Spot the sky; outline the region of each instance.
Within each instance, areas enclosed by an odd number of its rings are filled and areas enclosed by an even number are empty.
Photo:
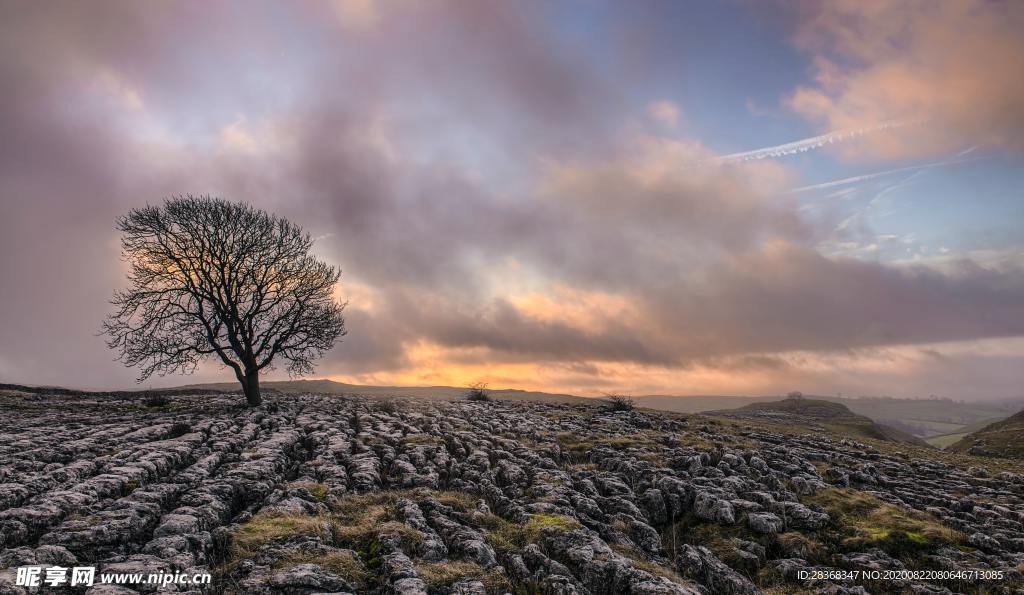
[[[114,218],[132,208],[190,192],[248,202],[298,222],[314,236],[317,256],[343,269],[338,298],[346,301],[348,335],[318,365],[316,376],[367,385],[489,385],[582,394],[841,394],[986,400],[1024,398],[1024,35],[1024,3],[998,0],[777,2],[448,1],[24,2],[0,1],[0,360],[0,381],[94,388],[132,388],[138,373],[115,361],[98,332],[114,290],[127,283]],[[144,387],[233,379],[230,371],[211,363],[190,377],[153,377]]]

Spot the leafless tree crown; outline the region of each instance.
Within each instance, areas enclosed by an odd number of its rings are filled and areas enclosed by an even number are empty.
[[[272,367],[275,361],[286,360],[289,373],[295,375],[312,372],[314,362],[345,333],[343,306],[334,300],[333,291],[341,271],[309,255],[314,240],[296,224],[248,205],[216,198],[187,196],[168,199],[161,205],[134,209],[116,221],[122,235],[123,256],[130,267],[128,289],[116,292],[112,302],[116,310],[102,323],[109,343],[126,365],[141,368],[140,381],[154,374],[191,373],[204,358],[214,357],[233,370],[245,388],[247,377],[258,379],[258,371]]]

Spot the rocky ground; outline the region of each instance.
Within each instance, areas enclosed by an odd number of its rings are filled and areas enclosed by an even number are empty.
[[[120,572],[172,570],[214,573],[213,593],[550,593],[554,594],[815,593],[1020,593],[1024,587],[1024,477],[1014,462],[964,457],[954,459],[906,445],[856,441],[754,420],[729,420],[646,411],[606,411],[599,407],[501,401],[434,403],[425,400],[379,401],[352,396],[278,395],[257,411],[237,406],[237,395],[176,395],[167,403],[110,396],[42,395],[5,391],[0,402],[0,569],[0,593],[26,592],[13,584],[16,566],[89,564]],[[977,570],[1002,570],[1002,580],[963,575],[948,581],[908,573],[889,579],[870,577],[800,580],[800,571]],[[132,593],[124,587],[93,586],[88,593]]]

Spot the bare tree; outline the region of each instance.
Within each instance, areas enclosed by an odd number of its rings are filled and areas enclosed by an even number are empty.
[[[167,199],[162,205],[133,209],[116,221],[117,229],[122,232],[123,258],[130,264],[129,289],[116,292],[111,303],[117,308],[102,324],[109,348],[119,350],[119,359],[128,366],[141,368],[140,382],[153,374],[192,373],[200,362],[210,357],[233,369],[250,406],[260,405],[259,371],[272,368],[275,360],[285,360],[291,376],[312,372],[313,362],[324,354],[345,331],[342,305],[334,300],[333,291],[341,272],[309,254],[313,241],[309,234],[290,221],[243,203],[192,195]]]

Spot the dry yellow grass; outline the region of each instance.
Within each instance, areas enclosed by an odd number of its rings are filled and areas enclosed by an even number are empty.
[[[371,575],[365,566],[351,550],[336,550],[325,553],[315,552],[296,552],[277,561],[274,565],[274,570],[286,570],[300,564],[312,563],[353,583],[360,587],[364,587]]]
[[[331,519],[325,517],[300,514],[292,514],[267,512],[257,514],[233,532],[232,548],[239,553],[253,552],[260,547],[279,539],[303,535],[316,535],[326,539],[330,538]]]
[[[321,502],[323,502],[327,499],[328,486],[322,483],[310,482],[296,482],[289,484],[289,487],[296,488],[304,488],[316,499]]]
[[[426,584],[429,589],[437,589],[451,584],[461,580],[478,580],[482,582],[489,593],[504,593],[512,590],[512,586],[505,575],[491,571],[473,562],[451,560],[441,562],[431,563],[423,562],[416,564],[416,570],[418,575]]]

